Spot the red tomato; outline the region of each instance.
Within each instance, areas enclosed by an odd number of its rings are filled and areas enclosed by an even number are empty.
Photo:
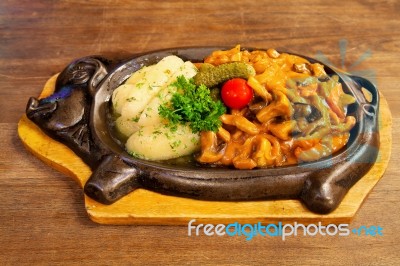
[[[243,79],[239,78],[235,78],[227,81],[223,86],[221,92],[221,97],[225,105],[233,109],[239,109],[243,108],[252,100],[253,96],[253,89],[247,85],[247,81]]]

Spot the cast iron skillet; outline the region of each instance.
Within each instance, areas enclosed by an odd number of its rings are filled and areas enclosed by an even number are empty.
[[[229,168],[202,166],[198,164],[175,165],[164,162],[152,162],[131,157],[124,149],[122,144],[116,139],[111,128],[112,121],[109,114],[111,93],[134,72],[144,66],[154,64],[164,57],[172,54],[194,62],[200,62],[214,50],[228,49],[224,47],[193,47],[162,50],[137,56],[117,66],[100,57],[88,57],[79,59],[68,66],[60,75],[56,92],[73,83],[86,93],[85,99],[91,106],[90,110],[85,110],[84,119],[63,129],[46,127],[43,116],[51,119],[55,116],[52,112],[43,114],[40,110],[61,108],[64,100],[69,100],[74,93],[64,99],[59,99],[55,106],[46,106],[47,102],[31,98],[27,108],[27,116],[52,136],[66,143],[93,168],[93,173],[83,189],[88,196],[104,204],[110,204],[138,188],[144,188],[162,193],[207,200],[230,201],[234,200],[299,199],[312,211],[319,213],[329,213],[337,207],[349,189],[371,168],[377,157],[379,146],[378,118],[379,95],[375,86],[366,79],[345,74],[325,65],[326,72],[330,75],[339,75],[344,91],[351,94],[356,98],[356,102],[350,106],[348,112],[356,117],[357,123],[351,132],[351,136],[348,145],[333,156],[314,162],[297,165],[262,169],[240,170]],[[86,65],[88,78],[77,82],[72,73],[79,72],[78,64]],[[87,135],[84,140],[76,141],[76,127],[86,129]],[[361,90],[362,86],[372,94],[372,100],[368,102]],[[312,62],[322,63],[314,59],[301,56]],[[76,104],[70,104],[70,108],[76,109]]]

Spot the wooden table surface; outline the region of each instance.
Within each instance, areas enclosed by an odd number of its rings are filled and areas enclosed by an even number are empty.
[[[400,189],[400,142],[396,136],[400,131],[400,92],[399,83],[400,41],[400,1],[331,1],[303,1],[255,1],[237,0],[221,1],[76,1],[2,0],[0,4],[0,202],[0,264],[83,264],[98,263],[103,265],[116,264],[225,264],[323,264],[353,265],[360,264],[399,265]],[[24,149],[17,135],[16,128],[29,97],[38,95],[47,79],[60,70],[73,59],[92,54],[118,53],[127,55],[156,49],[181,46],[222,45],[234,46],[235,44],[264,48],[275,47],[311,56],[324,55],[335,65],[353,72],[361,73],[375,81],[379,89],[387,99],[393,116],[393,137],[392,156],[386,173],[370,194],[357,214],[350,226],[379,226],[383,228],[383,236],[303,236],[291,237],[284,241],[279,238],[258,236],[247,242],[244,237],[188,236],[186,226],[112,226],[98,225],[89,219],[84,208],[83,192],[73,180],[47,166]]]

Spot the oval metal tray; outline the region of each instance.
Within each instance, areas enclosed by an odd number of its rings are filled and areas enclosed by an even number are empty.
[[[135,71],[146,65],[154,64],[167,55],[176,55],[185,60],[199,62],[214,50],[226,49],[226,47],[190,47],[156,51],[136,56],[121,63],[98,56],[83,57],[69,64],[58,77],[54,94],[48,98],[39,100],[34,98],[29,100],[26,112],[29,118],[42,128],[46,133],[66,144],[80,156],[93,170],[93,174],[85,185],[84,191],[90,197],[104,204],[110,204],[138,188],[144,188],[162,193],[208,200],[228,201],[237,200],[285,199],[300,199],[312,211],[319,213],[329,213],[337,207],[349,189],[369,170],[376,160],[379,147],[378,116],[379,95],[375,86],[364,78],[348,75],[325,65],[326,72],[330,75],[338,75],[344,90],[356,97],[356,103],[349,108],[349,112],[356,117],[357,123],[351,132],[350,140],[346,147],[332,156],[315,162],[289,166],[262,169],[242,170],[201,166],[195,163],[186,165],[176,165],[163,162],[152,162],[134,158],[127,154],[122,145],[113,137],[108,114],[110,97],[113,90],[121,84]],[[367,100],[360,88],[367,89],[373,98]],[[319,61],[303,56],[313,63]]]

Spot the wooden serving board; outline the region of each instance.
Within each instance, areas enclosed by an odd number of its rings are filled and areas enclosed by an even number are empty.
[[[226,202],[206,201],[164,195],[143,189],[138,189],[111,205],[103,205],[85,196],[84,200],[86,209],[89,216],[94,222],[105,224],[140,224],[163,225],[187,225],[188,221],[196,218],[196,223],[230,223],[234,222],[245,223],[274,223],[281,222],[285,223],[300,222],[304,224],[320,222],[324,224],[335,223],[350,223],[366,197],[383,175],[387,167],[391,152],[392,140],[391,132],[392,124],[391,112],[385,99],[381,94],[380,111],[380,139],[381,145],[377,161],[367,174],[353,186],[337,209],[331,213],[326,215],[311,213],[299,200],[281,200]],[[75,179],[82,189],[91,174],[91,169],[67,147],[44,134],[41,130],[24,115],[20,120],[18,126],[18,133],[26,148],[47,164]],[[46,97],[53,92],[57,75],[54,75],[45,85],[40,98]]]

